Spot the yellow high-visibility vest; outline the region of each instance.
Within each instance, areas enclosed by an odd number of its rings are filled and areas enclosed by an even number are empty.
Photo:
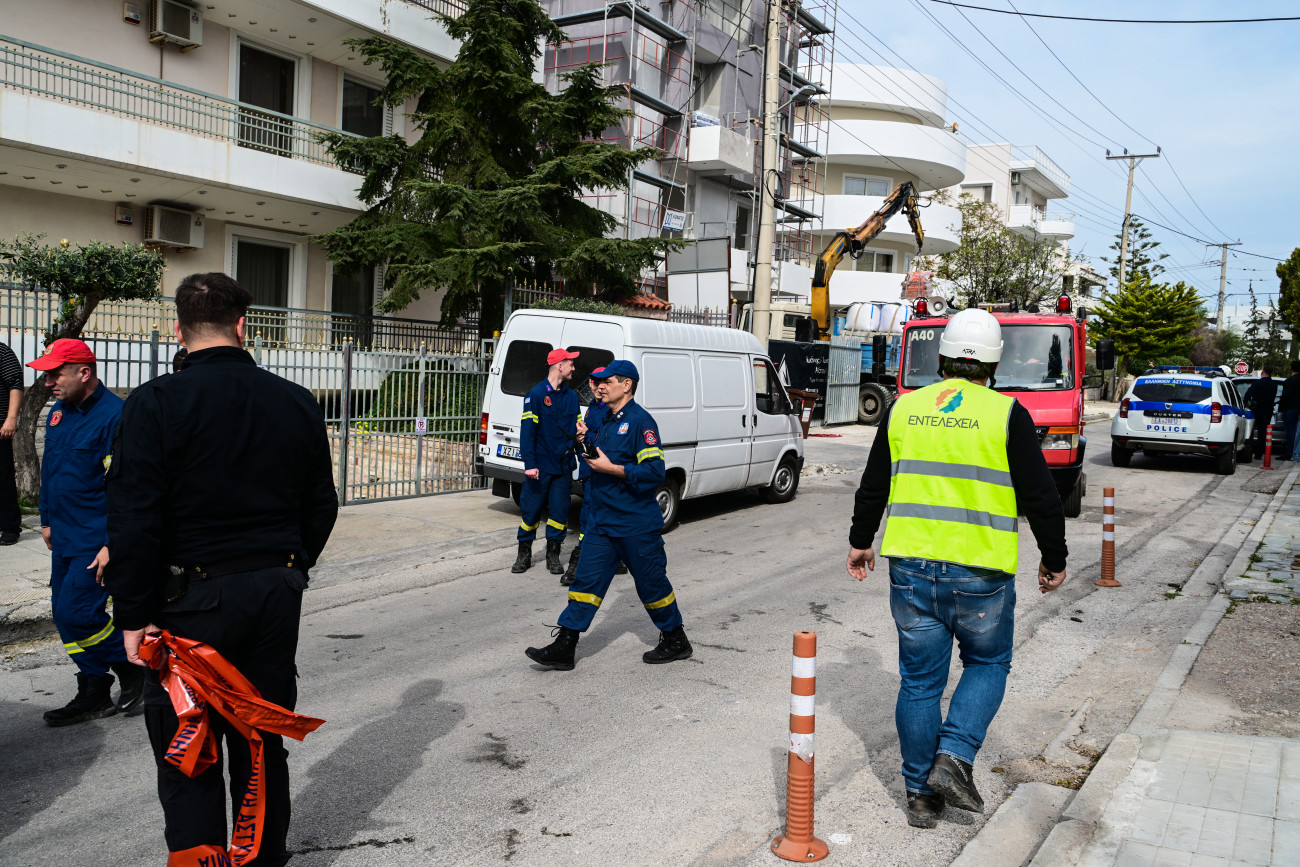
[[[1007,456],[1008,424],[1014,399],[964,379],[950,378],[899,397],[893,408],[887,432],[892,460],[890,489],[881,554],[886,557],[927,559],[1016,573],[1018,558],[1017,507]]]

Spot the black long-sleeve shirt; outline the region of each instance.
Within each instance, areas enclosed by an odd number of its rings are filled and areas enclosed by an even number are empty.
[[[333,482],[331,454],[321,410],[308,390],[257,367],[243,348],[220,346],[189,353],[184,369],[143,384],[126,401],[114,445],[107,483],[110,562],[104,580],[114,599],[115,620],[121,629],[144,628],[159,610],[161,586],[168,564],[190,565],[211,564],[265,554],[296,554],[304,569],[316,563],[337,517],[338,503]]]
[[[1293,410],[1300,409],[1300,374],[1293,374],[1282,382],[1280,399],[1277,406],[1278,411]]]
[[[1267,376],[1263,376],[1250,386],[1244,396],[1248,408],[1252,409],[1261,425],[1266,425],[1272,417],[1280,381]]]
[[[1030,413],[1018,402],[1013,405],[1008,422],[1007,454],[1010,473],[1019,509],[1027,518],[1038,545],[1043,564],[1054,573],[1065,569],[1068,552],[1065,534],[1064,509],[1057,489],[1042,453],[1040,443]],[[859,549],[870,548],[886,508],[890,489],[892,457],[889,444],[888,425],[893,409],[892,405],[879,426],[857,494],[850,534],[850,546]]]

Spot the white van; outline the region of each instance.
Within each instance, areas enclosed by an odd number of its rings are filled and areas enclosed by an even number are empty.
[[[512,313],[500,338],[489,375],[482,412],[476,470],[491,479],[494,494],[517,498],[525,471],[519,452],[523,396],[547,375],[546,355],[556,346],[580,353],[571,383],[585,407],[591,400],[587,382],[590,372],[617,358],[633,361],[642,376],[634,399],[652,414],[658,425],[666,463],[666,480],[656,494],[667,528],[675,523],[680,499],[748,488],[763,488],[771,502],[787,502],[795,496],[803,463],[803,439],[798,413],[756,337],[747,332],[724,328],[674,323],[638,318],[528,308]]]

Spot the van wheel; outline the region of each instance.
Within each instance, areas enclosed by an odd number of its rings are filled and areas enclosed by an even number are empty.
[[[1231,475],[1235,473],[1237,462],[1237,448],[1235,444],[1216,457],[1216,472],[1221,475]]]
[[[884,417],[890,402],[887,392],[879,385],[872,383],[861,386],[859,395],[858,418],[859,424],[878,425]]]
[[[1083,495],[1086,488],[1086,474],[1081,472],[1074,486],[1069,493],[1062,496],[1065,518],[1077,518],[1081,515]]]
[[[795,460],[787,456],[778,465],[772,481],[764,491],[764,497],[767,502],[776,504],[790,502],[796,495],[800,478]]]
[[[1127,468],[1130,464],[1132,456],[1132,451],[1122,446],[1112,443],[1111,458],[1113,466],[1120,468]]]
[[[522,483],[511,483],[510,484],[510,496],[517,507],[521,507],[520,502],[521,504]]]
[[[665,479],[656,490],[655,495],[663,520],[663,528],[665,532],[671,529],[677,522],[680,503],[680,489],[677,483],[671,479]]]

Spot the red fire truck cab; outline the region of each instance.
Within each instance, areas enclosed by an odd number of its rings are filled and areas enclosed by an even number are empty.
[[[1069,296],[1060,296],[1050,313],[990,310],[1001,325],[1004,348],[992,385],[997,391],[1017,399],[1031,413],[1047,463],[1057,486],[1068,517],[1079,517],[1087,479],[1082,470],[1086,443],[1083,431],[1084,403],[1082,385],[1085,368],[1086,320],[1083,310],[1073,316]],[[939,341],[949,316],[931,314],[931,306],[925,300],[917,301],[915,316],[904,325],[898,388],[900,395],[940,380],[938,369]]]

